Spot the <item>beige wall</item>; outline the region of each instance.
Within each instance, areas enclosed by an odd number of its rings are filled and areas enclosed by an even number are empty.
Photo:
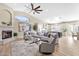
[[[12,9],[9,7],[5,5],[0,3],[0,40],[2,40],[2,31],[5,30],[13,30],[14,29],[13,26],[12,27],[13,23],[14,17],[13,9]],[[6,40],[4,41],[6,42],[10,42],[8,41],[13,39],[13,36],[10,40],[10,38]],[[8,23],[9,25],[11,20],[12,22],[11,21],[12,24],[10,27],[7,25]],[[1,23],[4,22],[6,23],[5,25]]]
[[[30,19],[30,23],[32,26],[36,23],[41,23],[43,22],[34,17],[24,12],[16,11],[14,13],[15,16],[25,16],[29,18]],[[16,23],[15,21],[16,24],[13,25],[17,25],[16,28],[18,29],[18,24],[17,24],[18,20],[17,22],[15,18]]]
[[[31,26],[32,26],[32,30],[33,29],[33,25],[36,23],[38,23],[38,24],[43,22],[34,17],[24,12],[19,11],[15,11],[14,14],[16,16],[25,16],[29,18]],[[18,28],[19,22],[15,19],[14,18],[14,22],[15,30],[19,33],[19,37],[22,37],[23,36],[23,32],[19,32],[18,29],[19,31],[19,26]]]
[[[1,21],[2,22],[10,23],[9,22],[11,21],[9,20],[13,20],[14,16],[13,15],[13,10],[7,6],[3,4],[0,4],[0,25],[2,25]]]

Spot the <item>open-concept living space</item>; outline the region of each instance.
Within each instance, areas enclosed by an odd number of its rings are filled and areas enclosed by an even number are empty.
[[[0,56],[79,56],[79,3],[0,3]]]

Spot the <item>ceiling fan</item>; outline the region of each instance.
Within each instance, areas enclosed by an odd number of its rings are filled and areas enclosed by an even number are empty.
[[[34,13],[32,14],[38,13],[36,14],[41,14],[39,13],[44,10],[39,9],[40,7],[40,5],[36,7],[35,7],[33,3],[31,3],[31,8],[28,8],[32,10],[30,11]]]

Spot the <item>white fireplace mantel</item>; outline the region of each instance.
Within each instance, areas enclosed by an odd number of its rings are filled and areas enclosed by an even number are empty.
[[[0,26],[0,28],[14,28],[11,26]]]
[[[12,26],[0,26],[0,44],[4,44],[7,43],[13,40],[13,35],[12,35],[12,38],[2,39],[2,31],[4,31],[4,30],[8,31],[8,30],[11,30],[13,32],[13,27]],[[12,33],[12,34],[14,34]]]

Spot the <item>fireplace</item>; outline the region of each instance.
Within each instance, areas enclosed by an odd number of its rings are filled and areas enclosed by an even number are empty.
[[[12,31],[10,30],[4,31],[6,30],[2,31],[2,39],[12,38],[10,37],[12,37]]]

